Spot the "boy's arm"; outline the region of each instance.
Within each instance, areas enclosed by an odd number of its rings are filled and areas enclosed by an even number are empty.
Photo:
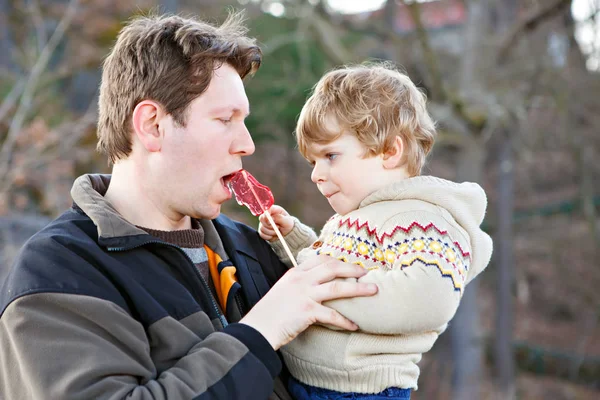
[[[430,331],[442,331],[455,314],[462,296],[471,260],[470,241],[460,238],[460,247],[456,243],[457,238],[449,236],[448,232],[456,231],[451,224],[434,214],[420,213],[420,217],[413,221],[421,227],[430,227],[424,231],[415,225],[406,232],[397,227],[406,227],[406,222],[399,223],[392,218],[382,227],[381,232],[401,232],[391,237],[387,236],[379,248],[391,268],[381,268],[372,270],[358,281],[378,284],[378,294],[368,298],[355,298],[335,300],[326,304],[357,324],[362,331],[381,334],[405,334]]]
[[[284,238],[294,257],[297,259],[300,251],[311,245],[317,240],[317,236],[313,229],[299,221],[299,220],[293,216],[294,224],[292,229]],[[283,245],[279,239],[269,242],[274,251],[282,262],[288,267],[292,267],[292,263],[284,249]]]

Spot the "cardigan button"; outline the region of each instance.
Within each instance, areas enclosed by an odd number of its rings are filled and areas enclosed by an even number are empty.
[[[317,249],[321,247],[323,243],[321,241],[317,241],[313,243],[312,247],[313,249]]]

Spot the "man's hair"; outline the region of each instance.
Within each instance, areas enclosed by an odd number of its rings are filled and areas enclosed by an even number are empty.
[[[372,63],[368,64],[346,66],[326,73],[315,86],[311,95],[302,109],[296,128],[296,136],[299,150],[306,158],[310,143],[325,144],[338,138],[345,132],[352,134],[367,148],[366,156],[375,156],[385,152],[391,148],[397,135],[403,140],[404,152],[402,164],[406,166],[410,176],[419,175],[434,142],[436,134],[435,124],[426,110],[426,96],[409,78],[389,63]],[[331,119],[338,124],[339,131],[329,131]]]
[[[153,100],[159,103],[178,125],[185,126],[187,121],[187,112],[189,104],[206,90],[213,76],[213,71],[225,63],[236,69],[242,79],[256,72],[260,65],[262,54],[254,39],[247,37],[247,28],[243,25],[243,13],[231,13],[220,27],[196,20],[174,16],[143,16],[132,19],[120,32],[115,45],[104,62],[99,101],[98,142],[97,149],[106,154],[112,163],[129,155],[132,147],[132,133],[131,116],[137,104],[144,100]]]

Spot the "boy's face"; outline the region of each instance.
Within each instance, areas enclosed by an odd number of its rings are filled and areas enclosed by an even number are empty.
[[[337,139],[326,144],[312,144],[307,148],[309,160],[313,166],[311,177],[312,181],[317,185],[321,193],[328,199],[329,203],[336,213],[344,215],[357,209],[362,200],[370,194],[390,183],[390,172],[384,168],[382,156],[370,156],[364,157],[366,149],[353,134],[344,133]]]

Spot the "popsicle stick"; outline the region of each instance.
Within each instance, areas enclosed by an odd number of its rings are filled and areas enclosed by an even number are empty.
[[[298,267],[298,266],[295,259],[292,254],[287,244],[277,226],[273,220],[270,214],[266,209],[264,212],[275,231],[285,250],[287,255],[290,259],[294,267]]]
[[[298,267],[297,263],[290,250],[286,242],[274,221],[273,220],[269,212],[263,206],[261,202],[252,185],[248,180],[247,176],[246,171],[241,171],[247,184],[258,203],[261,207],[263,209],[263,213],[266,214],[267,218],[271,224],[283,246],[285,251],[287,255],[291,261],[294,267]]]

